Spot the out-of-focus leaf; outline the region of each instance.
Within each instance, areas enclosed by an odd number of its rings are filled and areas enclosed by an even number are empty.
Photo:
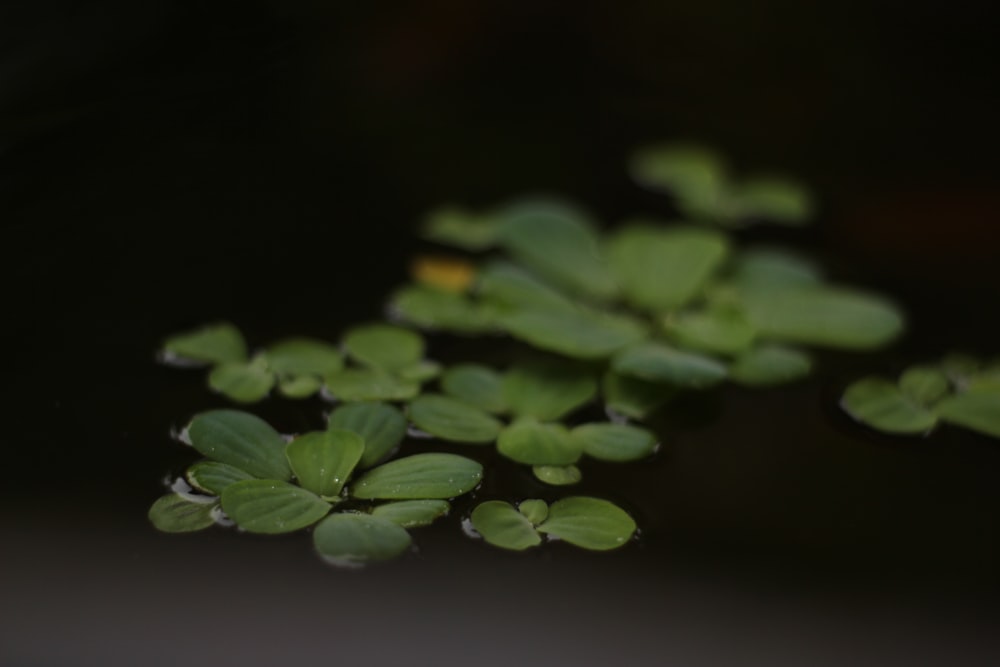
[[[488,443],[496,439],[501,427],[501,423],[483,410],[455,399],[445,396],[429,394],[419,397],[409,404],[408,411],[410,418],[416,426],[426,432],[445,440],[466,443]]]
[[[942,400],[935,408],[936,413],[945,421],[996,438],[1000,438],[1000,388],[989,386],[963,392]]]
[[[565,486],[575,484],[581,481],[582,474],[579,468],[575,465],[558,466],[544,465],[537,465],[532,468],[533,475],[543,483],[555,486]]]
[[[570,434],[586,455],[603,461],[622,462],[639,460],[652,454],[657,444],[656,437],[648,430],[634,426],[608,423],[591,423],[575,427]]]
[[[794,348],[773,344],[758,345],[738,357],[729,368],[729,376],[736,383],[748,386],[771,386],[797,380],[808,375],[811,371],[812,363],[809,356],[802,351]]]
[[[670,338],[681,347],[698,351],[728,355],[735,355],[749,349],[757,332],[740,312],[732,309],[714,308],[714,309],[682,313],[668,317],[665,323]]]
[[[622,375],[613,371],[608,371],[604,376],[602,383],[602,392],[607,408],[616,413],[634,419],[643,419],[674,397],[678,392],[678,388],[672,385],[648,381]]]
[[[209,363],[241,362],[247,358],[247,347],[243,336],[235,326],[229,323],[222,322],[172,336],[164,342],[164,349],[167,354],[184,359]]]
[[[660,343],[646,342],[629,348],[616,355],[612,361],[612,369],[620,374],[649,381],[673,384],[679,387],[704,388],[718,383],[724,379],[727,373],[726,366],[714,358],[691,352],[679,350]]]
[[[463,402],[477,407],[488,412],[499,413],[506,411],[507,407],[502,388],[503,377],[493,369],[479,364],[459,364],[448,369],[441,378],[441,385],[444,392],[450,396]]]
[[[582,451],[582,444],[571,438],[568,429],[560,424],[544,424],[526,418],[509,426],[501,432],[497,441],[497,450],[504,456],[517,462],[531,465],[564,466],[574,463],[580,458]]]
[[[399,556],[407,550],[411,543],[411,537],[405,529],[386,519],[363,513],[337,513],[328,517],[318,524],[313,532],[313,540],[317,553],[329,564],[342,567],[360,567],[366,564],[390,560]]]
[[[883,432],[907,434],[928,432],[937,422],[937,416],[904,394],[895,383],[876,377],[869,377],[852,383],[846,390],[841,402],[843,409],[856,420]]]
[[[541,349],[551,351],[571,357],[585,359],[603,359],[617,351],[646,337],[648,330],[641,322],[629,317],[584,309],[560,310],[535,308],[519,310],[500,317],[500,324],[514,337]]]
[[[422,336],[414,331],[391,325],[376,323],[353,328],[344,337],[344,345],[349,355],[359,363],[374,369],[391,372],[413,365],[421,360],[424,350],[424,341]]]
[[[560,362],[536,361],[515,366],[507,371],[502,380],[501,389],[504,402],[517,417],[532,417],[542,421],[555,421],[590,402],[597,393],[597,383],[590,369],[580,365]]]
[[[319,377],[339,371],[343,366],[342,356],[337,347],[322,341],[306,338],[289,338],[280,341],[267,348],[265,354],[269,368],[282,376],[310,376]]]
[[[416,382],[405,380],[394,375],[374,369],[351,369],[343,370],[327,376],[325,380],[328,392],[341,401],[397,401],[408,400],[418,395],[420,391],[420,385]]]
[[[227,362],[216,366],[209,375],[208,382],[211,388],[235,401],[243,403],[250,403],[258,401],[267,396],[275,382],[274,374],[269,370],[266,359],[262,357],[257,357],[249,362]]]
[[[614,279],[601,256],[596,233],[586,216],[572,207],[551,200],[516,203],[497,214],[501,222],[499,241],[518,261],[548,280],[573,292],[604,300],[613,296],[618,291]]]
[[[684,227],[666,228],[649,224],[634,224],[624,228],[614,235],[609,244],[609,255],[611,264],[628,301],[637,308],[658,313],[674,310],[687,304],[702,291],[709,279],[723,263],[729,251],[726,237],[712,230]]]
[[[495,245],[499,228],[498,222],[489,216],[473,214],[455,206],[447,206],[432,211],[428,216],[422,230],[422,237],[434,242],[459,248],[470,251],[485,251]]]
[[[943,371],[937,367],[926,365],[918,365],[906,369],[899,379],[899,388],[906,396],[922,405],[929,406],[945,396],[949,390],[949,380]]]
[[[449,331],[461,334],[474,334],[491,330],[494,326],[495,313],[488,307],[474,302],[467,295],[443,290],[430,286],[418,285],[405,287],[396,292],[390,302],[390,310],[404,320],[424,329]]]

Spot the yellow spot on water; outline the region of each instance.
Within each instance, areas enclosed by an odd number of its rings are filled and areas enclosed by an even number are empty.
[[[454,292],[463,292],[467,290],[475,278],[476,270],[474,265],[462,259],[452,257],[430,256],[417,256],[411,264],[411,276],[417,281],[444,290]]]

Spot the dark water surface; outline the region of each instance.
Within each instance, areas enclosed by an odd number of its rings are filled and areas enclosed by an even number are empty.
[[[1000,442],[946,427],[925,439],[883,438],[848,421],[835,406],[844,384],[867,372],[893,372],[954,348],[1000,354],[1000,210],[996,98],[989,63],[997,60],[992,15],[972,9],[944,17],[930,10],[835,6],[808,11],[771,1],[751,15],[734,2],[703,8],[584,8],[570,18],[548,3],[372,10],[326,8],[305,3],[101,5],[85,10],[45,2],[9,10],[0,110],[0,184],[7,362],[5,481],[0,487],[3,553],[0,658],[3,665],[214,664],[266,665],[299,661],[380,665],[633,664],[637,665],[998,664],[1000,648],[992,635],[1000,610]],[[532,554],[506,554],[464,537],[459,526],[467,499],[441,524],[414,532],[418,553],[383,567],[348,573],[322,565],[304,534],[268,539],[215,530],[188,536],[157,535],[145,518],[163,478],[193,460],[168,434],[198,411],[227,404],[204,387],[203,373],[159,367],[153,357],[164,335],[211,320],[232,319],[256,346],[293,333],[334,339],[350,324],[379,317],[384,296],[405,279],[414,225],[426,209],[445,200],[485,207],[524,192],[556,192],[579,199],[610,224],[638,214],[670,215],[668,202],[632,187],[622,168],[629,150],[649,138],[702,138],[732,153],[738,168],[780,167],[816,185],[824,212],[810,231],[747,231],[742,240],[777,240],[819,254],[835,277],[895,294],[911,315],[911,333],[879,355],[823,354],[814,379],[768,392],[728,388],[676,404],[658,422],[665,445],[651,464],[585,465],[581,492],[610,497],[631,511],[643,529],[640,542],[616,553],[590,554],[556,544]],[[560,496],[489,453],[480,497]],[[287,433],[322,426],[323,403],[274,400],[253,409]],[[431,356],[462,359],[469,346],[432,339]]]

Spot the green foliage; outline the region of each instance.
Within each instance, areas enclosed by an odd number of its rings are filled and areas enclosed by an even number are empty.
[[[543,535],[548,535],[589,550],[605,551],[623,546],[635,534],[636,524],[628,514],[614,504],[600,499],[580,496],[566,498],[548,506],[541,500],[524,501],[518,510],[504,501],[489,501],[476,506],[470,517],[473,528],[489,543],[510,550],[521,551],[541,544]]]
[[[868,377],[852,383],[846,390],[841,402],[843,409],[853,418],[873,428],[886,432],[904,434],[928,432],[941,421],[975,431],[987,436],[1000,438],[1000,381],[1000,365],[986,364],[966,355],[949,354],[936,364],[918,364],[906,369],[896,382],[880,377]]]
[[[814,368],[809,346],[862,351],[888,344],[904,330],[904,317],[888,299],[849,287],[829,285],[815,261],[789,250],[743,246],[727,229],[764,221],[797,226],[812,216],[811,196],[792,181],[766,177],[734,179],[720,156],[694,146],[665,146],[637,152],[630,169],[640,183],[669,192],[685,220],[667,224],[647,218],[608,232],[575,205],[553,200],[516,201],[484,213],[444,207],[430,214],[422,230],[423,239],[460,250],[462,257],[422,256],[413,263],[413,281],[394,290],[387,305],[387,320],[349,328],[338,341],[288,337],[252,351],[236,327],[222,322],[167,338],[162,359],[207,365],[208,386],[238,404],[317,397],[336,403],[326,429],[284,437],[260,418],[238,410],[213,410],[196,415],[183,434],[203,457],[185,472],[193,491],[179,485],[151,506],[149,520],[162,532],[184,532],[232,523],[249,532],[280,533],[312,528],[316,553],[333,564],[355,566],[387,560],[405,553],[412,542],[408,531],[448,514],[452,499],[477,489],[485,471],[480,461],[443,452],[409,453],[406,448],[451,443],[496,445],[495,466],[526,465],[538,482],[557,488],[581,482],[580,458],[588,455],[587,472],[609,463],[640,462],[654,454],[659,437],[641,424],[677,395],[709,389],[728,381],[748,387],[765,387],[800,380]],[[897,381],[868,377],[849,386],[841,404],[858,421],[893,433],[926,433],[942,421],[1000,438],[1000,364],[952,354],[939,364],[910,367]],[[553,502],[492,500],[478,505],[468,518],[487,543],[515,551],[540,546],[548,536],[593,551],[626,545],[637,529],[630,515],[608,501],[578,495]],[[461,335],[472,356],[448,367],[426,356],[428,342],[420,331]]]

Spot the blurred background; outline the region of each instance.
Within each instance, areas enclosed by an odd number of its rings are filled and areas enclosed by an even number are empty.
[[[991,3],[639,1],[629,3],[492,0],[344,3],[301,0],[94,2],[35,0],[0,5],[0,214],[10,443],[0,513],[7,527],[4,621],[7,664],[107,664],[141,652],[153,664],[176,664],[176,652],[253,664],[320,652],[316,614],[327,608],[360,610],[335,631],[344,652],[386,665],[401,657],[362,621],[382,613],[427,664],[457,664],[469,653],[481,661],[593,664],[627,654],[634,664],[752,664],[782,664],[773,649],[787,650],[787,664],[842,664],[848,655],[923,656],[963,656],[955,664],[996,664],[988,629],[996,616],[1000,447],[984,438],[948,432],[927,442],[880,441],[837,415],[838,383],[958,348],[981,354],[1000,354],[1000,119],[998,11]],[[810,250],[826,260],[833,276],[895,294],[911,315],[911,334],[879,358],[837,357],[805,389],[725,396],[724,425],[687,433],[654,465],[617,474],[635,487],[628,500],[647,526],[644,548],[595,560],[561,551],[529,561],[483,551],[447,526],[423,540],[424,560],[358,576],[325,570],[301,543],[247,541],[228,535],[183,539],[153,534],[144,517],[164,473],[188,461],[168,436],[169,427],[222,400],[203,389],[201,377],[154,366],[153,355],[164,335],[211,320],[232,319],[257,345],[294,332],[334,338],[349,323],[380,317],[383,296],[404,279],[415,227],[426,210],[445,202],[485,208],[520,194],[542,192],[574,197],[609,224],[637,215],[672,216],[669,199],[640,191],[625,175],[625,160],[635,147],[662,140],[700,141],[729,155],[736,170],[789,172],[814,187],[820,218],[809,230],[746,233]],[[542,631],[526,657],[500,637],[516,630],[518,618]],[[542,606],[520,606],[518,591],[547,592]],[[214,630],[240,639],[239,649],[220,650]],[[742,659],[738,642],[720,648],[716,632],[747,640]],[[320,416],[279,415],[290,429]],[[476,619],[458,613],[474,590]],[[797,620],[794,646],[779,638]],[[412,619],[415,598],[432,610]],[[438,627],[459,627],[447,643]],[[277,626],[285,640],[264,640]]]

